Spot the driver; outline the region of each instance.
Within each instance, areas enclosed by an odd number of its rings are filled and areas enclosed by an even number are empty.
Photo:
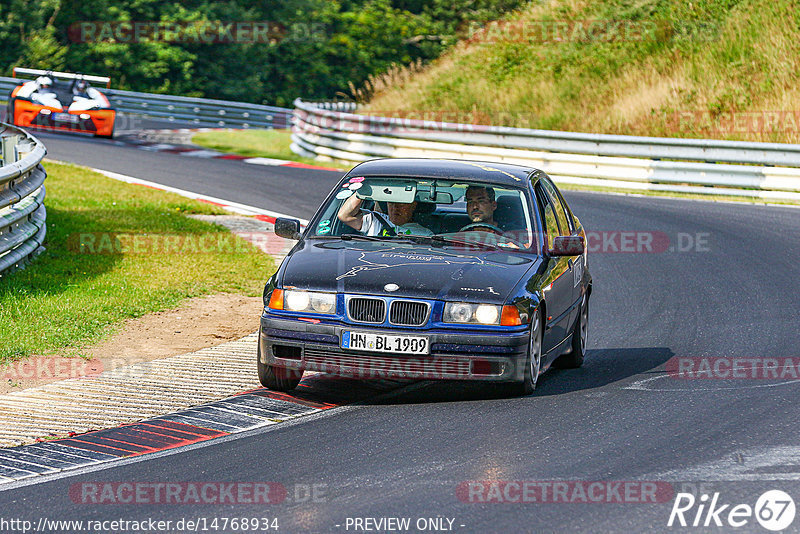
[[[390,235],[389,229],[393,230],[396,235],[414,235],[431,236],[433,232],[412,220],[418,201],[410,203],[387,202],[388,214],[388,222],[385,215],[375,211],[360,209],[364,199],[353,193],[341,206],[337,215],[339,220],[356,230],[369,236]]]
[[[41,89],[49,89],[52,84],[52,80],[47,76],[41,76],[36,79],[36,82]]]
[[[73,89],[73,94],[77,96],[88,97],[87,93],[89,85],[85,80],[78,80],[75,85]]]
[[[466,190],[465,197],[467,204],[467,215],[471,219],[471,223],[462,228],[461,231],[466,229],[473,230],[480,230],[493,228],[497,229],[497,225],[494,219],[494,213],[497,207],[497,203],[495,199],[495,192],[493,188],[488,186],[469,185]],[[479,223],[484,223],[488,226],[479,226]]]

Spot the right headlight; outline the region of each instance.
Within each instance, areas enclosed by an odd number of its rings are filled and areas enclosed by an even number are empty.
[[[298,290],[283,290],[277,289],[273,292],[281,291],[280,298],[273,293],[273,298],[271,298],[269,307],[273,309],[282,309],[288,311],[327,314],[336,314],[336,294]]]

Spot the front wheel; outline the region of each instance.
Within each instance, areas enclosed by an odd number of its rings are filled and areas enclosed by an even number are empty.
[[[261,349],[259,343],[257,359],[257,365],[259,381],[265,387],[272,390],[284,392],[294,390],[302,379],[303,371],[284,368],[262,363],[261,358]]]
[[[541,315],[537,309],[532,319],[531,333],[528,352],[526,359],[524,371],[524,377],[522,381],[511,384],[510,389],[512,394],[517,395],[527,395],[532,393],[535,389],[541,369],[542,347],[542,324]]]
[[[9,99],[5,121],[10,124],[15,125],[15,108],[14,99]]]

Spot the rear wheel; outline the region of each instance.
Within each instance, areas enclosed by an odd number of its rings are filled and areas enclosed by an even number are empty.
[[[258,349],[257,364],[258,374],[260,383],[265,387],[275,391],[290,391],[296,388],[302,378],[303,371],[283,368],[262,363],[261,358],[261,348],[259,343]]]
[[[579,317],[574,328],[571,343],[570,352],[563,355],[554,361],[553,366],[557,368],[577,368],[581,367],[584,361],[586,349],[586,342],[588,330],[588,296],[584,295],[580,308]]]

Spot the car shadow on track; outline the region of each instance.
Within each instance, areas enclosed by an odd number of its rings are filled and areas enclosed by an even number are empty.
[[[671,349],[664,347],[643,347],[588,350],[584,365],[578,369],[550,369],[539,377],[537,388],[530,397],[539,397],[563,395],[578,391],[595,390],[623,382],[627,383],[631,377],[644,374],[658,373],[657,369],[663,366],[674,354]],[[359,404],[370,405],[478,401],[514,397],[504,385],[486,382],[422,381],[410,383],[407,387],[392,393],[363,401]]]
[[[556,369],[548,371],[540,377],[538,386],[534,396],[558,395],[578,391],[596,389],[620,382],[637,375],[657,373],[656,369],[662,367],[674,354],[672,350],[666,347],[644,347],[642,348],[620,348],[589,350],[583,366],[577,369]]]

